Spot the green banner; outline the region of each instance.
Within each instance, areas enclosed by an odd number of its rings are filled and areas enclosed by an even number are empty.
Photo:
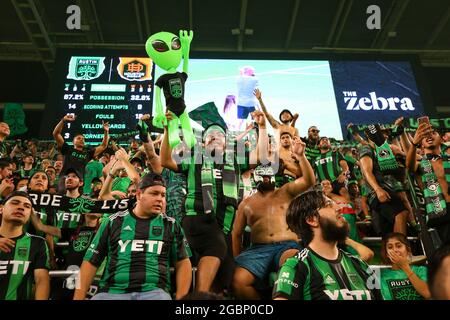
[[[10,128],[10,137],[11,137],[25,133],[29,130],[28,129],[25,124],[25,113],[23,110],[23,105],[18,103],[6,103],[4,106],[4,112],[3,121],[7,123]]]

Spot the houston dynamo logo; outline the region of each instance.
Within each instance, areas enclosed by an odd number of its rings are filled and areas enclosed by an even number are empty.
[[[379,111],[387,110],[392,111],[396,111],[400,110],[407,111],[414,111],[415,107],[412,102],[410,98],[405,97],[401,98],[397,97],[391,97],[387,98],[383,97],[378,97],[375,92],[370,92],[368,97],[359,97],[356,91],[343,91],[344,101],[346,105],[346,110],[355,111],[359,110],[366,111],[370,111],[374,110]]]

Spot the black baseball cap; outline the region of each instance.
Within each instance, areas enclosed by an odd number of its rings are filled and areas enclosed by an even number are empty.
[[[142,190],[148,187],[159,185],[160,186],[166,187],[166,183],[164,177],[163,179],[162,175],[150,172],[151,173],[148,173],[144,176],[141,179],[138,186],[139,189]]]
[[[75,173],[76,176],[81,180],[83,180],[83,176],[79,171],[72,167],[70,168],[68,168],[64,173],[64,175],[68,175],[70,173]]]
[[[293,118],[293,116],[290,110],[286,109],[284,109],[280,112],[279,116],[280,122],[281,120],[281,115],[286,112],[290,114],[291,118]]]

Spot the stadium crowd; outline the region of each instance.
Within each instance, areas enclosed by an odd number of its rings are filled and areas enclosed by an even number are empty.
[[[344,142],[320,135],[320,127],[310,126],[306,137],[300,137],[295,125],[299,115],[284,109],[276,120],[264,103],[261,91],[255,90],[255,96],[261,108],[251,113],[252,121],[244,132],[232,132],[215,123],[205,128],[194,147],[190,150],[183,141],[172,149],[167,132],[156,138],[148,132],[150,115],[144,115],[137,124],[139,139],[132,139],[122,146],[109,138],[109,123],[103,123],[104,137],[99,146],[87,146],[82,134],[75,135],[72,141],[65,141],[61,133],[66,124],[77,120],[73,115],[66,115],[55,125],[52,142],[10,140],[8,123],[0,122],[0,196],[2,200],[0,234],[0,300],[71,300],[91,299],[106,300],[183,299],[192,292],[213,293],[224,299],[272,299],[395,300],[450,299],[449,273],[450,205],[450,132],[440,132],[426,121],[422,121],[414,133],[405,131],[400,117],[390,129],[374,123],[359,133],[351,123],[347,126],[353,140]],[[431,231],[433,235],[433,258],[416,243]],[[367,237],[382,237],[378,253],[362,240]],[[381,256],[383,268],[369,268],[377,256]],[[171,112],[166,112],[167,120],[172,118]],[[267,134],[270,125],[274,135]]]

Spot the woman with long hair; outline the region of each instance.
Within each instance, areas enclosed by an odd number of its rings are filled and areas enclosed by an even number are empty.
[[[411,247],[406,236],[400,233],[390,233],[383,238],[381,249],[381,255],[383,262],[391,266],[391,268],[381,269],[381,273],[380,277],[382,294],[385,300],[417,300],[428,299],[431,297],[427,282],[427,268],[424,266],[419,266],[411,265],[411,260],[412,256]]]

